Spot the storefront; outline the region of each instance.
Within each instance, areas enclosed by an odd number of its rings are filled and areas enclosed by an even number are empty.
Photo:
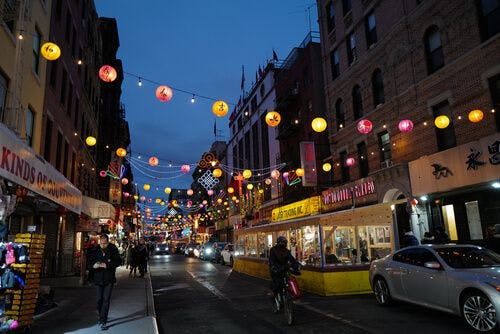
[[[422,230],[432,232],[439,227],[443,227],[452,241],[482,244],[494,231],[495,225],[500,224],[500,135],[496,134],[491,136],[431,155],[422,157],[409,163],[412,188],[412,194],[418,203],[416,207],[418,218],[418,223]]]
[[[0,150],[1,154],[0,171],[1,202],[5,203],[9,202],[11,214],[7,217],[7,215],[0,215],[0,223],[2,227],[8,227],[10,234],[30,232],[46,234],[45,255],[43,270],[44,275],[67,272],[71,272],[73,265],[73,257],[76,223],[81,212],[82,196],[81,192],[76,188],[60,173],[42,158],[38,157],[33,150],[22,141],[10,130],[4,124],[0,123]]]

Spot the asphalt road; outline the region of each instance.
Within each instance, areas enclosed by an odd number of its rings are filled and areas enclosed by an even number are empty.
[[[388,308],[379,307],[372,295],[337,297],[325,297],[305,293],[302,299],[295,303],[295,323],[291,326],[286,326],[283,314],[273,314],[269,293],[269,282],[234,272],[228,267],[178,255],[159,255],[151,258],[150,266],[158,325],[162,333],[297,333],[413,333],[418,334],[443,333],[472,333],[465,326],[459,317],[411,305],[400,303]]]

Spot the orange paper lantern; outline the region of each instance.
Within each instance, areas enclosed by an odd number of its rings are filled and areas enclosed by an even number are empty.
[[[223,101],[219,100],[220,101],[216,101],[212,106],[212,110],[215,115],[219,117],[223,117],[224,116],[228,113],[229,109],[227,103]]]
[[[109,65],[105,65],[101,67],[99,71],[99,78],[105,82],[113,82],[117,77],[117,73],[115,69],[111,66]]]
[[[269,126],[274,127],[278,126],[281,121],[281,116],[278,112],[274,111],[271,111],[267,113],[265,119],[266,122]]]
[[[119,157],[123,157],[122,158],[126,156],[127,154],[127,153],[126,149],[122,148],[118,148],[116,151],[116,155]]]
[[[157,157],[153,156],[154,157],[150,157],[148,162],[149,162],[150,165],[153,166],[153,167],[158,165],[159,161],[159,159]]]
[[[483,119],[484,115],[482,111],[477,109],[475,110],[471,110],[473,111],[469,112],[468,117],[471,122],[475,123],[479,122]]]

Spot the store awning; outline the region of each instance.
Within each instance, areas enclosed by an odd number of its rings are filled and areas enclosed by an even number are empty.
[[[82,212],[88,216],[93,219],[108,219],[115,220],[115,210],[114,206],[109,203],[89,197],[83,195],[82,208]]]

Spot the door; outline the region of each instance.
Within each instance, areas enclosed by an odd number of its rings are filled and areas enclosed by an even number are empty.
[[[407,299],[406,293],[403,286],[402,279],[403,276],[407,275],[408,271],[408,259],[410,258],[410,254],[415,250],[412,248],[410,249],[406,249],[398,252],[393,255],[392,261],[389,262],[385,270],[390,282],[388,282],[391,286],[391,293],[392,295],[400,298]]]
[[[427,262],[439,262],[433,253],[427,249],[423,248],[415,248],[413,252],[410,254],[408,270],[407,274],[402,276],[402,281],[405,292],[409,300],[416,302],[439,307],[448,308],[448,281],[446,273],[442,268],[438,269],[427,268],[423,265]]]

